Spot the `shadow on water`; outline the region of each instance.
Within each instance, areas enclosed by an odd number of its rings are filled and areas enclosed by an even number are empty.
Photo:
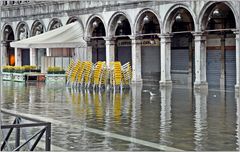
[[[78,126],[83,129],[53,125],[52,142],[55,145],[68,150],[158,150],[150,146],[145,146],[140,143],[129,142],[111,137],[110,133],[131,137],[158,144],[185,150],[195,150],[199,151],[206,150],[239,150],[239,124],[240,120],[239,115],[240,111],[239,104],[240,100],[239,95],[232,91],[220,91],[215,89],[203,90],[196,90],[183,86],[173,86],[161,87],[153,85],[132,85],[131,89],[113,92],[112,90],[105,91],[83,90],[68,88],[63,84],[25,83],[2,82],[2,92],[1,107],[11,109],[19,112],[28,113],[61,121],[65,123]],[[83,127],[94,128],[105,132],[104,135],[99,135],[86,131]]]

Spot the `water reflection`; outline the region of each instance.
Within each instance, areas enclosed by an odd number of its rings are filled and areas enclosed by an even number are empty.
[[[171,143],[170,139],[167,138],[169,138],[169,134],[171,130],[171,112],[171,100],[172,90],[172,86],[165,86],[167,87],[162,87],[160,88],[161,94],[161,104],[160,121],[160,143],[166,145],[164,144]]]
[[[202,89],[198,90],[199,89],[195,90],[194,89],[195,101],[195,119],[194,117],[195,125],[194,135],[195,143],[196,147],[195,148],[196,151],[200,151],[204,150],[204,147],[206,143],[207,135],[207,93],[208,93],[206,89]]]
[[[236,113],[236,117],[237,115],[236,122],[237,126],[236,129],[236,134],[237,142],[236,143],[238,146],[236,150],[238,150],[239,152],[240,148],[240,95],[238,91],[235,95],[236,103],[236,110],[237,108]]]
[[[240,142],[239,127],[240,120],[239,115],[240,107],[240,101],[239,96],[234,96],[234,92],[213,91],[203,90],[195,90],[171,86],[165,87],[151,86],[133,85],[130,89],[119,91],[107,91],[101,90],[97,91],[91,90],[80,90],[67,88],[63,85],[57,84],[31,83],[20,83],[2,82],[0,91],[2,96],[1,105],[5,108],[50,118],[61,121],[67,124],[72,125],[79,126],[79,128],[69,128],[65,126],[53,126],[53,144],[69,150],[126,150],[130,151],[139,150],[157,150],[149,146],[141,146],[143,145],[116,139],[111,137],[111,133],[139,139],[157,144],[165,145],[185,150],[236,150],[239,146]],[[97,129],[104,131],[104,135],[93,134],[85,130],[86,127]]]

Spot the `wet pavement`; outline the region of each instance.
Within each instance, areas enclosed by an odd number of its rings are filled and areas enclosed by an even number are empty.
[[[111,91],[106,91],[80,90],[68,88],[63,84],[26,83],[21,83],[2,81],[2,94],[1,107],[10,110],[25,114],[31,114],[32,117],[40,117],[52,122],[52,145],[67,150],[87,150],[118,151],[125,150],[129,151],[146,150],[154,151],[161,150],[174,150],[174,148],[181,150],[222,150],[226,151],[239,150],[240,136],[239,124],[240,120],[238,116],[240,112],[239,106],[240,100],[233,90],[222,91],[216,90],[196,90],[183,86],[163,87],[142,85],[135,85],[130,89],[115,92]]]

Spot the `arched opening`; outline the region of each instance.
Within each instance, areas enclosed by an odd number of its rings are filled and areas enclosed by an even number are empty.
[[[17,65],[30,65],[30,49],[28,48],[20,48],[22,49],[18,49],[17,51],[18,53],[18,57],[16,57],[20,59],[18,60],[17,58],[17,63],[18,61]],[[22,40],[28,38],[29,34],[28,31],[29,31],[28,27],[26,23],[19,23],[17,27],[17,40]]]
[[[106,36],[105,28],[103,23],[101,19],[98,17],[94,17],[90,22],[89,27],[91,46],[92,44],[92,62],[95,63],[99,61],[106,61],[106,50],[104,37]]]
[[[78,18],[76,17],[70,17],[67,22],[67,24],[73,23],[74,22],[78,20]]]
[[[49,22],[48,31],[53,30],[62,26],[62,24],[60,20],[58,19],[52,19],[50,23]]]
[[[139,35],[141,35],[141,71],[143,82],[151,82],[158,83],[160,79],[160,73],[161,69],[160,64],[160,40],[158,36],[159,33],[160,35],[160,25],[158,19],[155,14],[149,11],[145,11],[145,12],[141,14],[137,22],[137,25],[136,32],[139,32]]]
[[[115,61],[120,61],[122,65],[128,62],[132,63],[131,45],[131,41],[129,37],[130,34],[131,36],[131,28],[130,24],[128,20],[124,15],[120,14],[114,18],[114,19],[111,26],[115,28],[113,29],[114,35],[115,39],[116,37],[115,54]]]
[[[32,65],[36,65],[38,68],[38,70],[41,66],[42,68],[42,58],[46,56],[46,49],[44,48],[34,48],[36,49],[32,49],[32,54],[30,58],[30,60],[32,60],[34,61],[30,64]],[[31,36],[34,36],[44,33],[45,29],[44,25],[38,20],[36,20],[33,24],[31,30]]]
[[[210,88],[221,88],[219,89],[233,88],[236,83],[236,47],[235,36],[232,30],[236,29],[236,24],[233,12],[225,3],[213,3],[207,10],[204,15],[202,23],[205,28],[205,31],[207,35],[207,78],[208,84]]]
[[[182,7],[180,7],[176,9],[171,13],[171,20],[172,24],[171,28],[173,36],[172,35],[171,42],[171,72],[172,82],[176,84],[181,84],[188,85],[192,86],[195,79],[194,62],[194,42],[192,33],[190,33],[194,31],[194,24],[192,16],[189,12],[189,11]]]
[[[12,27],[9,25],[5,26],[5,27],[3,31],[3,39],[5,47],[3,54],[4,55],[3,64],[4,65],[9,65],[14,66],[15,64],[15,57],[14,48],[10,47],[10,44],[13,40],[14,42],[14,33]]]

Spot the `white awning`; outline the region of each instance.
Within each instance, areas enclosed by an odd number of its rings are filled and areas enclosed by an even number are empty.
[[[25,39],[19,41],[13,42],[10,43],[11,47],[22,48],[79,48],[86,47],[86,43],[83,39],[83,32],[81,28],[82,28],[79,22],[75,22],[68,24],[58,28],[41,34]]]

